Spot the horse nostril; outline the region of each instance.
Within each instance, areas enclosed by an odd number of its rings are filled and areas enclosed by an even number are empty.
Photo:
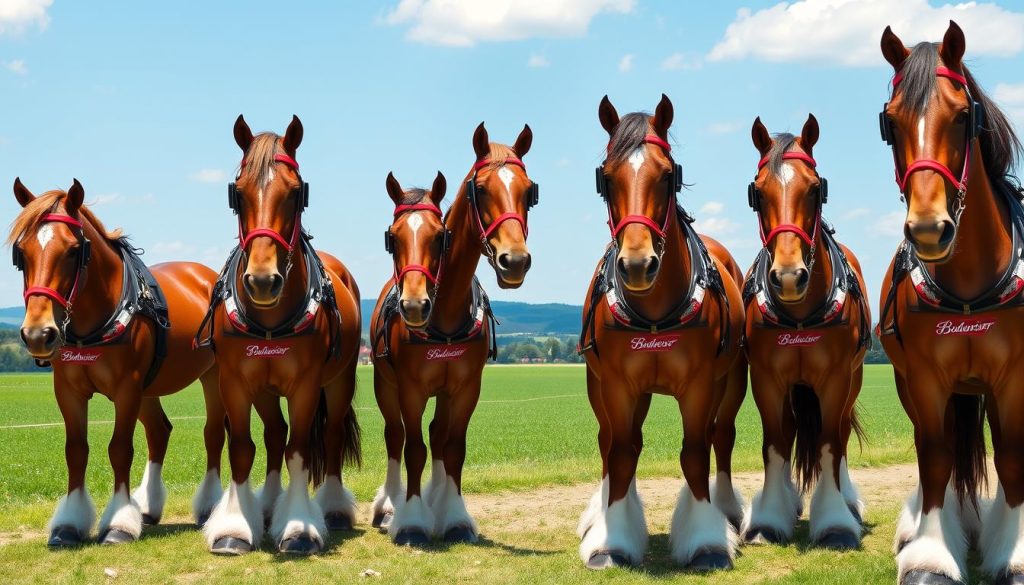
[[[271,277],[271,285],[270,290],[272,296],[276,296],[280,293],[283,288],[284,280],[282,276],[278,274],[273,274]]]
[[[616,267],[620,277],[626,277],[628,274],[628,269],[627,264],[625,258],[619,258]]]
[[[657,274],[659,270],[660,266],[660,261],[656,256],[652,256],[647,259],[647,265],[645,273],[648,279],[653,280]]]
[[[254,291],[254,287],[253,276],[249,274],[244,274],[242,279],[244,288],[245,288],[247,293],[251,295]]]
[[[29,334],[27,329],[25,328],[21,328],[20,331],[20,335],[23,342],[26,346],[29,342]]]
[[[913,234],[913,229],[912,222],[907,221],[904,225],[904,233],[905,239],[912,242],[914,241]]]
[[[799,289],[807,285],[809,281],[809,271],[803,268],[801,268],[796,271],[797,277],[796,284]]]
[[[939,244],[944,247],[945,247],[951,244],[956,234],[956,228],[952,222],[944,220],[945,221],[940,222],[942,225],[942,229],[939,240]]]
[[[430,312],[431,308],[431,303],[429,299],[424,299],[421,304],[421,312],[425,318]]]
[[[507,253],[503,253],[498,256],[497,261],[498,267],[502,270],[509,270],[509,263],[510,255]]]
[[[44,341],[47,347],[51,346],[55,342],[57,338],[57,330],[52,327],[47,327],[43,329],[43,335]]]
[[[781,289],[782,287],[781,279],[777,270],[770,270],[768,276],[769,283],[776,289]]]

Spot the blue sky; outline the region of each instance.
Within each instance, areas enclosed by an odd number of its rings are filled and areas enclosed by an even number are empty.
[[[312,195],[306,221],[319,246],[341,257],[354,271],[365,297],[373,297],[392,270],[379,235],[389,223],[392,205],[384,190],[384,178],[392,169],[403,185],[428,185],[438,169],[456,186],[473,162],[472,131],[483,119],[493,140],[511,143],[525,122],[534,129],[534,147],[526,158],[531,177],[541,185],[541,205],[531,213],[529,243],[535,262],[525,285],[517,291],[499,291],[485,264],[480,273],[494,299],[579,303],[608,235],[592,176],[607,138],[595,115],[600,98],[607,93],[620,111],[652,110],[663,91],[675,102],[674,151],[692,188],[682,197],[705,231],[723,240],[745,266],[761,245],[744,197],[758,157],[748,135],[754,117],[760,115],[771,131],[799,130],[809,111],[818,116],[822,137],[814,152],[832,193],[826,215],[862,261],[874,304],[883,272],[901,236],[902,213],[888,151],[878,137],[877,118],[891,72],[876,47],[883,27],[890,23],[906,43],[940,39],[950,16],[964,27],[971,70],[1020,125],[1024,122],[1024,9],[1013,1],[954,5],[929,0],[835,0],[711,2],[656,2],[648,0],[392,0],[385,2],[102,2],[0,0],[0,89],[3,117],[0,127],[0,216],[6,225],[20,210],[7,186],[18,176],[36,193],[81,179],[97,214],[110,227],[123,226],[153,261],[196,259],[218,269],[233,244],[235,225],[224,192],[241,155],[230,134],[234,118],[242,112],[254,130],[283,131],[293,112],[302,118],[306,137],[297,155]],[[21,279],[11,266],[0,281],[0,306],[20,304]]]

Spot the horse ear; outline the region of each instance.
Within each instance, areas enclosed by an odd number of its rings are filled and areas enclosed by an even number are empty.
[[[303,127],[301,121],[297,116],[293,115],[292,120],[289,125],[282,140],[284,151],[290,156],[294,158],[298,147],[301,143],[303,136]]]
[[[812,150],[819,138],[819,125],[814,115],[809,113],[808,118],[803,127],[801,134],[801,147],[810,155]]]
[[[667,140],[668,136],[668,130],[671,126],[674,116],[674,109],[672,103],[666,95],[662,94],[661,100],[656,108],[652,123],[654,130],[659,137]]]
[[[598,114],[602,126],[611,137],[620,121],[619,116],[615,108],[610,101],[606,94],[600,102]]]
[[[893,66],[894,70],[899,71],[910,52],[905,46],[901,39],[892,31],[891,26],[887,26],[882,35],[880,44],[882,53],[886,60]]]
[[[236,143],[243,152],[247,152],[250,145],[253,139],[253,135],[251,130],[241,114],[240,114],[236,120],[233,131]]]
[[[447,184],[444,176],[439,170],[434,180],[431,190],[431,198],[434,204],[439,206],[446,193]]]
[[[533,136],[532,131],[528,124],[525,124],[523,129],[517,138],[513,148],[513,150],[519,158],[523,158],[529,151],[532,145]]]
[[[13,187],[15,198],[22,207],[26,207],[30,203],[35,200],[35,196],[30,190],[26,188],[20,180],[20,178],[16,178]]]
[[[485,159],[489,156],[490,150],[490,143],[488,133],[484,125],[484,122],[481,122],[476,129],[473,136],[473,147],[478,161]]]
[[[751,130],[752,140],[754,145],[762,156],[767,155],[772,146],[772,139],[767,129],[758,116],[754,122]]]
[[[65,210],[68,215],[72,216],[76,216],[83,203],[84,199],[84,189],[80,182],[75,178],[72,185],[67,192],[67,195],[65,199]]]
[[[954,68],[958,68],[961,64],[966,48],[966,43],[964,34],[962,30],[956,22],[950,20],[948,28],[944,36],[939,52],[943,62],[947,67]]]
[[[386,179],[386,189],[388,194],[396,206],[400,204],[404,195],[404,191],[397,179],[394,177],[392,172],[389,173]]]

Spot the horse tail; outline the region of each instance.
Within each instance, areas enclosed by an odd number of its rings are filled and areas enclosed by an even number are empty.
[[[859,417],[860,403],[855,403],[854,407],[851,412],[851,424],[852,430],[856,437],[861,451],[863,451],[863,446],[866,441],[867,436]]]
[[[325,432],[327,424],[327,402],[325,390],[321,388],[318,402],[310,431],[310,460],[309,465],[310,481],[314,488],[319,486],[324,480],[326,476],[326,441]]]
[[[790,398],[796,426],[795,457],[795,473],[797,482],[803,492],[808,492],[820,473],[818,444],[822,429],[822,420],[819,400],[812,387],[804,384],[795,384],[792,389]]]
[[[352,406],[346,415],[343,422],[343,439],[342,458],[343,464],[354,464],[358,467],[362,466],[361,443],[361,428],[359,424],[354,406]]]
[[[953,394],[951,401],[953,412],[953,430],[955,437],[953,478],[954,490],[961,504],[968,499],[976,509],[978,504],[977,499],[979,488],[987,483],[986,450],[984,432],[985,412],[984,395],[975,395]]]

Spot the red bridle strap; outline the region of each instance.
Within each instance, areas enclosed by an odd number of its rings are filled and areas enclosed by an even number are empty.
[[[66,309],[71,305],[77,293],[81,275],[84,266],[80,266],[76,272],[70,293],[65,297],[55,290],[49,287],[37,286],[26,287],[23,293],[23,298],[26,303],[31,296],[46,296]],[[81,231],[84,230],[83,222],[68,215],[51,213],[45,215],[40,219],[40,223],[48,223],[53,222],[62,223]]]
[[[399,283],[405,274],[412,272],[418,272],[422,274],[435,286],[438,284],[438,277],[433,275],[426,266],[415,264],[411,264],[403,267],[395,276],[395,282]]]
[[[504,160],[502,164],[510,164],[518,166],[525,170],[526,170],[525,164],[521,159],[514,157],[509,157]],[[491,159],[480,159],[473,166],[473,170],[476,171],[481,169],[491,164]]]
[[[667,236],[668,225],[672,211],[675,206],[671,204],[667,206],[666,215],[662,224],[658,225],[653,219],[644,215],[627,215],[620,219],[618,223],[613,223],[610,202],[608,205],[608,225],[612,232],[612,238],[616,239],[621,231],[631,224],[641,224],[646,226],[663,239]],[[667,153],[671,153],[671,146],[668,142],[653,134],[649,134],[640,142],[653,145],[663,148]]]
[[[435,205],[431,203],[419,203],[417,204],[409,204],[397,205],[394,211],[394,216],[396,217],[406,212],[419,211],[428,211],[433,213],[440,217],[442,214],[441,210]]]
[[[816,213],[813,230],[814,234],[808,234],[802,227],[789,223],[781,224],[775,227],[766,234],[764,230],[764,223],[761,217],[761,210],[757,209],[760,233],[763,245],[767,246],[775,237],[782,233],[793,233],[809,246],[813,251],[815,247],[814,238],[818,233],[821,221],[821,207],[819,203]],[[816,168],[816,160],[807,153],[793,151],[782,154],[782,160],[798,160],[807,164],[812,168]],[[771,155],[761,158],[758,164],[758,171],[768,164]]]

